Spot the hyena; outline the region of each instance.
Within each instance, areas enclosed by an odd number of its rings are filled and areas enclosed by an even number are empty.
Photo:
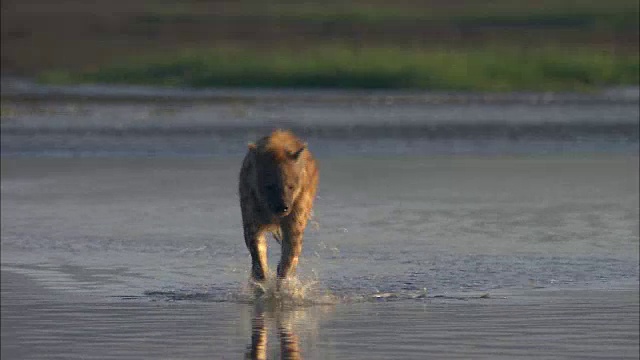
[[[281,258],[277,268],[278,280],[285,279],[295,273],[302,247],[304,231],[311,214],[317,187],[319,175],[315,160],[305,143],[289,131],[278,130],[248,146],[248,152],[243,161],[239,179],[239,191],[245,242],[251,255],[252,265],[252,278],[259,282],[264,280],[267,272],[267,254],[266,233],[271,232],[281,245]]]

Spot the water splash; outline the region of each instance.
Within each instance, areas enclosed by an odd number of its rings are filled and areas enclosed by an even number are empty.
[[[333,305],[338,303],[339,299],[327,290],[322,288],[316,279],[302,279],[295,277],[289,279],[283,280],[279,283],[275,274],[271,271],[263,282],[256,282],[250,279],[237,295],[236,300],[243,303],[259,304],[269,308],[286,307],[293,307],[321,305]]]

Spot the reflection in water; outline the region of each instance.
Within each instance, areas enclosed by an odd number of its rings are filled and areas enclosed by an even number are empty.
[[[258,292],[256,288],[251,291],[253,295],[250,303],[251,325],[251,342],[247,349],[245,358],[252,359],[258,359],[277,358],[273,343],[269,353],[268,351],[269,329],[276,329],[271,338],[277,337],[280,348],[280,359],[302,359],[302,345],[313,347],[313,343],[317,338],[320,319],[326,319],[335,304],[332,297],[313,288],[311,283],[305,283],[297,280],[287,283],[279,290],[275,290],[275,281],[268,281]]]
[[[253,315],[251,319],[251,344],[247,350],[247,359],[267,359],[267,325],[271,324],[275,324],[280,342],[280,358],[285,359],[301,359],[299,340],[294,330],[294,319],[300,315],[304,316],[305,309],[281,308],[271,308],[266,304],[261,302],[253,305]]]
[[[265,320],[265,316],[264,311],[256,311],[252,319],[251,345],[249,347],[246,358],[250,359],[254,359],[261,360],[267,358],[266,354],[267,346],[267,334]]]
[[[277,330],[277,334],[280,344],[281,359],[302,359],[301,354],[298,337],[294,330],[294,319],[299,315],[303,315],[304,309],[282,308],[269,308],[265,303],[256,303],[253,308],[251,342],[245,358],[262,360],[267,358],[267,340],[268,336],[267,327],[268,323],[274,323]]]
[[[333,309],[333,305],[337,304],[337,298],[317,285],[316,280],[302,280],[294,277],[279,284],[274,273],[269,272],[264,282],[256,283],[250,280],[245,288],[238,297],[239,302],[250,304],[251,322],[251,343],[247,348],[244,358],[253,359],[267,359],[269,336],[269,328],[275,328],[280,346],[280,359],[301,359],[301,343],[307,346],[316,338],[319,319],[326,318],[327,313]],[[273,345],[270,358],[276,358]],[[301,331],[303,336],[304,341],[299,340]]]

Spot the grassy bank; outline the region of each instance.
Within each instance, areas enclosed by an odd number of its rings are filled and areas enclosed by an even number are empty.
[[[369,47],[358,49],[345,46],[321,46],[301,51],[286,49],[265,51],[241,49],[194,50],[164,55],[135,57],[109,65],[76,72],[44,72],[39,79],[48,83],[60,83],[89,82],[201,87],[212,86],[343,88],[413,88],[439,90],[504,91],[525,90],[546,91],[561,90],[584,91],[604,86],[638,84],[640,62],[637,54],[615,54],[594,49],[568,50],[556,48],[520,50],[507,48],[461,49],[411,49],[391,47]]]
[[[440,0],[404,1],[390,2],[386,1],[329,1],[317,2],[265,1],[245,0],[236,2],[232,5],[223,2],[218,4],[187,2],[178,7],[173,3],[158,3],[148,6],[145,14],[135,17],[138,22],[153,24],[205,23],[227,19],[233,21],[248,21],[265,19],[282,24],[289,22],[320,23],[336,25],[378,25],[383,27],[404,22],[426,25],[458,27],[465,26],[476,27],[480,26],[499,27],[537,27],[572,28],[590,32],[596,30],[601,31],[628,30],[637,28],[639,6],[637,1],[625,0],[612,0],[605,2],[597,0],[493,0],[489,3],[481,1],[458,1],[449,2]]]
[[[54,69],[61,69],[77,73],[88,67],[99,67],[105,69],[115,62],[127,62],[126,67],[136,61],[122,60],[141,54],[173,53],[161,59],[150,57],[140,62],[157,63],[182,63],[187,56],[181,53],[186,49],[199,49],[204,67],[215,58],[230,57],[228,48],[220,49],[220,45],[251,49],[244,57],[263,56],[264,49],[277,49],[267,56],[294,59],[312,55],[289,54],[280,49],[304,49],[308,53],[330,51],[344,57],[355,57],[342,48],[325,50],[325,44],[348,44],[353,47],[371,48],[370,54],[390,47],[451,49],[452,57],[487,57],[492,55],[459,49],[499,47],[506,48],[570,48],[593,49],[570,57],[581,58],[598,57],[597,50],[637,53],[640,35],[640,6],[637,0],[482,0],[328,0],[324,1],[256,0],[178,0],[174,1],[142,0],[49,1],[45,0],[4,0],[1,14],[2,26],[0,46],[2,51],[2,73],[31,76]],[[410,68],[428,50],[416,50],[407,55],[372,55],[368,58],[404,57],[398,66]],[[493,55],[499,61],[507,50]],[[566,55],[546,55],[550,60]],[[387,53],[399,53],[403,51],[390,49]],[[343,59],[322,61],[340,63]],[[216,54],[206,49],[219,49]],[[507,54],[511,60],[518,56]]]

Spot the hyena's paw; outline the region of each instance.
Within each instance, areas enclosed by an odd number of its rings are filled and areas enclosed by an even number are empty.
[[[267,290],[265,281],[256,281],[255,279],[251,278],[249,281],[249,289],[252,294],[254,298],[259,298],[263,296],[267,293]]]

